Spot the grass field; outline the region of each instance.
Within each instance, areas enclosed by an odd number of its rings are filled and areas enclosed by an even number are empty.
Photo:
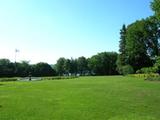
[[[155,82],[145,81],[140,78],[129,77],[113,76],[111,77],[82,77],[74,79],[68,80],[51,80],[27,82],[0,82],[0,120],[160,120],[160,82]]]

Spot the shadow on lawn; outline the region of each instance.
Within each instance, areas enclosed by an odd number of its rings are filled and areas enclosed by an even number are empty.
[[[4,85],[0,83],[0,86]]]

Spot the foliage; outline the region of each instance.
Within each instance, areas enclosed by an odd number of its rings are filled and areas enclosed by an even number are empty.
[[[122,57],[124,53],[125,55],[126,47],[125,49],[126,41],[126,33],[127,30],[126,27],[125,23],[122,27],[122,29],[120,31],[120,39],[119,44],[120,42],[119,47],[119,51],[121,55],[122,53]]]
[[[160,52],[160,45],[159,41],[158,28],[159,30],[158,26],[159,22],[155,16],[151,16],[145,19],[145,35],[144,33],[145,37],[145,43],[147,50],[148,55],[152,58],[156,58],[154,57],[160,55],[159,50]]]
[[[88,58],[88,59],[82,56],[77,59],[68,59],[62,58],[58,59],[57,63],[56,64],[56,69],[60,76],[65,75],[70,75],[68,74],[75,75],[77,74],[82,75],[113,75],[118,74],[116,69],[117,53],[113,52],[103,52]]]
[[[153,81],[160,81],[160,76],[156,77],[150,76],[148,77],[144,80]]]
[[[71,79],[78,78],[78,76],[56,76],[54,77],[42,77],[41,80],[58,80]]]
[[[153,67],[147,67],[141,68],[141,69],[136,71],[136,73],[143,73],[147,74],[156,73],[160,74],[160,56],[159,56],[155,58],[155,65],[154,63]]]
[[[157,58],[156,56],[156,61],[154,65],[154,67],[156,71],[156,72],[160,74],[160,56],[158,56]]]
[[[120,74],[122,74],[122,65],[123,67],[126,63],[126,27],[127,26],[123,25],[121,31],[120,29],[120,34],[119,49],[119,53],[116,64],[117,64],[117,69]]]
[[[17,81],[19,79],[15,78],[0,78],[0,82],[6,82],[13,81]]]
[[[100,53],[91,57],[88,62],[88,65],[90,69],[92,74],[99,75],[113,75],[117,74],[116,65],[117,57],[117,53],[113,52],[104,52]]]
[[[126,44],[127,58],[126,60],[127,64],[131,65],[134,69],[135,70],[137,70],[143,67],[147,67],[152,65],[152,62],[148,53],[148,50],[152,51],[151,50],[147,48],[147,45],[148,41],[152,41],[154,40],[150,38],[150,32],[148,32],[148,29],[151,27],[148,27],[148,25],[145,20],[140,20],[142,21],[137,21],[134,23],[128,26],[127,31],[126,40]],[[156,45],[157,47],[157,44]]]
[[[160,0],[153,0],[153,2],[151,2],[151,6],[152,10],[156,13],[155,14],[160,21]]]
[[[80,56],[77,60],[78,72],[78,73],[82,75],[85,75],[86,72],[87,74],[88,70],[88,63],[87,59],[83,56],[81,58]]]
[[[71,73],[71,60],[69,59],[65,59],[64,66],[65,75],[66,74],[70,75],[68,74]]]
[[[15,70],[16,68],[15,72],[15,76],[25,77],[29,75],[29,73],[31,70],[31,64],[30,66],[28,61],[23,61],[20,63],[15,63]]]
[[[155,57],[159,55],[160,55],[160,45],[158,40],[159,38],[157,31],[158,31],[158,25],[159,23],[156,17],[155,16],[151,16],[145,19],[139,20],[138,20],[134,22],[126,27],[123,25],[121,30],[120,31],[120,43],[119,48],[120,46],[117,62],[117,69],[120,74],[122,74],[122,70],[123,66],[127,65],[131,65],[135,71],[136,71],[144,67],[149,67],[153,65]]]
[[[55,71],[49,64],[45,63],[39,63],[32,65],[30,65],[28,61],[23,61],[19,63],[19,62],[14,63],[7,59],[0,59],[0,77],[27,77],[31,71],[32,76],[52,76],[56,75],[56,72]]]
[[[32,72],[31,72],[33,76],[39,77],[44,76],[55,76],[56,74],[55,70],[53,70],[51,66],[47,63],[39,62],[41,63],[38,63],[32,66]]]
[[[76,75],[78,70],[77,71],[78,67],[77,59],[75,59],[75,60],[71,58],[72,59],[66,59],[62,57],[63,58],[60,58],[58,59],[56,64],[55,67],[57,72],[59,76],[72,74]]]
[[[11,77],[14,76],[15,73],[13,72],[15,72],[15,68],[14,64],[9,61],[11,60],[5,59],[0,59],[0,77],[5,77],[3,76],[7,77]]]
[[[141,69],[136,71],[136,73],[146,73],[147,74],[152,73],[156,73],[156,68],[154,67],[143,67],[145,68],[141,68]]]
[[[71,60],[71,66],[70,69],[71,67],[70,72],[72,75],[76,75],[78,72],[78,63],[77,59],[75,59],[71,58],[70,62]]]
[[[160,74],[152,73],[147,74],[149,73],[142,73],[144,74],[140,73],[136,74],[138,73],[134,74],[131,74],[127,76],[134,77],[142,78],[153,77],[158,77],[159,75]]]
[[[122,67],[122,71],[123,75],[133,74],[134,72],[134,70],[132,66],[130,65],[126,65]]]
[[[59,58],[57,61],[56,66],[56,70],[58,74],[59,75],[63,75],[63,74],[65,71],[64,66],[65,62],[65,58],[61,57],[63,58]]]

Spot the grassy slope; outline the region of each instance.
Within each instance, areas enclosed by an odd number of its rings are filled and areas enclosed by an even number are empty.
[[[47,81],[23,82],[0,82],[0,120],[160,120],[160,82],[151,82],[140,79],[128,77],[120,77],[84,77],[71,80]]]

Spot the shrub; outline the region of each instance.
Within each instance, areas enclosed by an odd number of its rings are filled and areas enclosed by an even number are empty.
[[[148,77],[144,80],[153,81],[160,81],[160,76],[156,77],[148,76],[150,77]]]
[[[160,75],[155,73],[151,73],[149,74],[132,74],[128,76],[132,77],[136,77],[143,78],[154,77],[158,77]]]
[[[15,78],[0,78],[0,82],[4,82],[13,81],[17,81],[19,79]]]
[[[57,76],[55,77],[44,77],[40,79],[43,80],[60,80],[63,79],[61,80],[66,79],[70,79],[79,78],[76,76]]]
[[[133,74],[134,72],[134,70],[132,66],[130,65],[126,65],[122,67],[122,71],[123,75]]]
[[[136,73],[144,73],[145,74],[156,73],[156,67],[144,67],[146,68],[141,68],[141,69],[136,71]]]

